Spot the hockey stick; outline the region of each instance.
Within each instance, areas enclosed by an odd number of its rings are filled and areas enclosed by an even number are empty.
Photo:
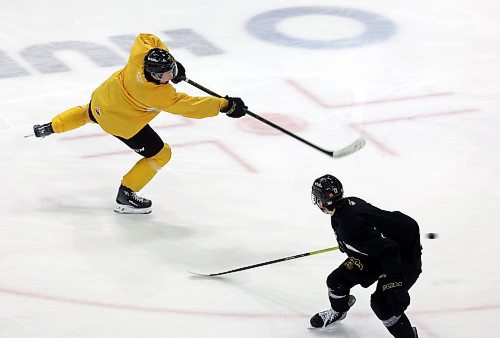
[[[247,109],[247,114],[256,119],[304,143],[325,154],[331,157],[335,158],[339,158],[353,153],[363,148],[366,142],[364,138],[359,138],[350,144],[340,149],[336,150],[327,150],[320,147],[302,138],[287,130],[264,118],[248,110]],[[221,98],[222,96],[190,79],[186,78],[185,81],[191,85],[205,92],[206,93],[216,97]]]
[[[256,264],[235,269],[227,271],[216,273],[208,274],[204,274],[193,272],[189,272],[191,273],[200,276],[212,277],[241,271],[250,269],[267,265],[281,262],[285,261],[299,258],[318,254],[339,249],[337,245],[336,247],[332,247],[320,250],[300,254],[274,260]]]

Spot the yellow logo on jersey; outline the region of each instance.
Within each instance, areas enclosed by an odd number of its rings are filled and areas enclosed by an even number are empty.
[[[392,282],[384,285],[382,285],[382,291],[386,291],[386,290],[394,288],[398,288],[402,287],[402,282]]]
[[[363,265],[359,259],[353,257],[349,257],[344,263],[344,265],[348,270],[352,270],[355,268],[359,270],[363,270]]]
[[[136,80],[140,83],[145,83],[146,81],[144,75],[142,71],[142,69],[136,73]]]

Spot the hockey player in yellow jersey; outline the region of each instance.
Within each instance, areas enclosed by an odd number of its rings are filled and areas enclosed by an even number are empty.
[[[170,82],[176,84],[186,79],[185,70],[181,63],[175,60],[165,44],[157,36],[150,34],[139,34],[133,44],[127,64],[121,69],[114,73],[93,92],[89,103],[69,109],[55,116],[50,123],[34,126],[35,136],[41,138],[56,133],[62,133],[82,126],[88,123],[97,123],[105,132],[116,137],[143,157],[123,176],[116,199],[117,205],[115,211],[119,213],[150,213],[152,209],[152,202],[135,194],[142,189],[171,158],[171,149],[150,126],[149,122],[162,111],[197,119],[216,116],[221,112],[230,117],[239,118],[246,114],[247,108],[241,98],[227,96],[223,98],[211,97],[196,97],[178,92]]]

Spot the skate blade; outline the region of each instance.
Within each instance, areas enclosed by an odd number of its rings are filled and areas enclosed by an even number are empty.
[[[309,325],[308,330],[321,331],[328,331],[337,330],[340,324],[341,324],[341,320],[339,320],[335,322],[323,327],[316,327],[310,326]]]
[[[130,206],[122,205],[117,205],[114,210],[115,213],[124,214],[150,214],[152,211],[152,207],[146,208],[135,208]]]

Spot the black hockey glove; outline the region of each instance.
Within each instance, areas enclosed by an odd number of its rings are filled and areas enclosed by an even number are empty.
[[[245,115],[248,107],[246,106],[241,98],[237,97],[232,97],[226,96],[225,99],[227,99],[229,102],[226,108],[220,110],[223,114],[224,112],[228,117],[235,118],[239,118]]]
[[[178,70],[177,74],[172,80],[173,83],[176,84],[186,79],[185,69],[183,65],[180,62],[176,61],[177,68]]]
[[[410,297],[408,292],[405,287],[405,283],[404,278],[395,276],[384,277],[380,278],[378,283],[381,291],[387,302],[393,310],[395,315],[398,315],[404,312],[410,303]]]

